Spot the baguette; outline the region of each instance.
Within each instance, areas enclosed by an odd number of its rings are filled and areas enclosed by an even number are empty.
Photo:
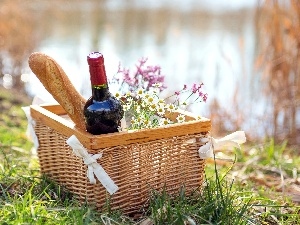
[[[77,92],[75,88],[59,64],[52,58],[42,53],[37,52],[30,55],[29,60],[29,66],[33,72],[37,77],[46,89],[53,97],[65,110],[68,115],[78,128],[82,130],[86,130],[84,117],[83,110],[86,100],[81,94]]]

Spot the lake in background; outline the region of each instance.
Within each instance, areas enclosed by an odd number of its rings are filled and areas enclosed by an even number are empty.
[[[113,76],[117,71],[119,62],[123,66],[134,70],[137,60],[147,56],[149,65],[160,65],[170,93],[182,88],[184,84],[204,83],[204,89],[208,94],[208,102],[195,105],[191,109],[194,113],[213,118],[216,105],[228,118],[224,117],[226,130],[242,129],[251,134],[256,131],[254,136],[265,134],[270,129],[268,125],[269,121],[265,117],[268,107],[268,101],[262,95],[262,90],[260,78],[254,68],[254,62],[256,58],[256,35],[254,21],[256,1],[227,1],[149,1],[115,1],[43,1],[31,6],[40,25],[34,29],[40,40],[35,50],[49,55],[57,61],[69,76],[77,89],[87,98],[91,95],[89,76],[86,58],[87,54],[92,51],[99,51],[103,53],[108,77]],[[38,95],[47,101],[51,101],[51,97],[27,67],[30,79],[26,87],[31,96]],[[113,92],[115,87],[110,87]]]

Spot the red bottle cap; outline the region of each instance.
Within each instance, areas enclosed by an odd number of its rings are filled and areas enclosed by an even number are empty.
[[[89,65],[90,77],[92,86],[104,85],[105,83],[107,86],[107,79],[104,64],[104,58],[102,54],[98,52],[92,52],[87,56],[87,60]]]
[[[91,66],[100,66],[104,64],[104,59],[103,55],[99,52],[94,52],[90,53],[87,57],[88,64]]]

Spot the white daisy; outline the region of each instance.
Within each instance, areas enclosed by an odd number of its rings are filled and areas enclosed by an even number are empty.
[[[162,106],[164,107],[165,105],[165,100],[163,99],[158,99],[157,103]]]
[[[161,126],[165,126],[171,123],[171,121],[169,119],[165,118],[161,118],[159,121],[159,125]]]
[[[179,123],[181,123],[185,121],[185,115],[181,114],[179,114],[176,119],[178,122]]]
[[[131,121],[131,125],[135,128],[139,128],[143,127],[144,122],[144,118],[141,116],[137,116],[139,117],[132,117]]]
[[[131,124],[135,124],[136,122],[136,121],[135,117],[132,117],[130,122]]]
[[[139,88],[136,93],[138,97],[142,98],[143,96],[144,98],[144,89],[143,88]]]
[[[157,111],[158,105],[154,103],[153,103],[149,105],[149,109],[152,111]]]
[[[151,120],[147,119],[143,121],[143,123],[146,128],[150,128],[152,124]]]
[[[162,107],[159,105],[157,109],[157,113],[158,115],[163,116],[165,114],[165,110],[164,107]]]
[[[123,104],[123,109],[125,112],[130,110],[131,106],[131,104],[127,103],[124,105]]]
[[[172,112],[174,112],[176,110],[176,106],[172,104],[167,104],[166,107],[167,111]]]
[[[146,103],[150,105],[154,103],[155,101],[155,100],[150,94],[145,100]]]
[[[121,97],[121,93],[120,92],[116,92],[115,95],[115,97],[119,100]]]
[[[126,98],[126,100],[128,104],[132,104],[133,100],[134,99],[130,96],[131,97]]]

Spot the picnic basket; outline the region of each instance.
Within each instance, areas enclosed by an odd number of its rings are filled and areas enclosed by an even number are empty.
[[[100,211],[109,197],[111,209],[118,209],[127,214],[139,212],[148,201],[151,191],[165,189],[168,194],[177,194],[184,185],[186,193],[190,193],[199,188],[203,182],[205,161],[199,157],[198,150],[204,143],[199,140],[208,137],[211,127],[210,120],[205,118],[196,121],[192,115],[187,114],[186,119],[191,121],[162,127],[131,132],[120,132],[102,135],[92,135],[84,131],[78,130],[60,105],[30,105],[31,118],[36,122],[34,128],[39,144],[37,151],[42,174],[49,176],[54,181],[68,189],[82,203],[94,204]],[[96,154],[102,151],[102,157],[97,161],[119,188],[117,192],[110,196],[100,182],[91,185],[87,177],[87,168],[82,159],[76,156],[66,141],[71,135],[75,135],[83,146],[87,149],[89,154]]]

